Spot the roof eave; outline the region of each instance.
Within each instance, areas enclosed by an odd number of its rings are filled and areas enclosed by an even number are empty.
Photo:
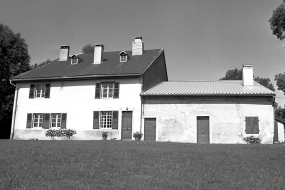
[[[62,80],[69,79],[85,79],[98,78],[115,77],[122,77],[141,76],[141,74],[122,74],[120,75],[92,75],[76,76],[71,76],[55,77],[51,77],[35,78],[30,78],[20,79],[16,79],[14,78],[10,80],[14,82],[27,81],[34,81],[51,80],[55,80],[64,79]]]

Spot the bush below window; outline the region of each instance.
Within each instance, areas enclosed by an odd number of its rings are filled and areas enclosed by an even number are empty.
[[[261,139],[260,137],[250,136],[248,137],[244,137],[243,140],[245,142],[248,144],[260,144],[262,140]]]
[[[57,130],[53,129],[48,129],[50,130],[46,131],[45,136],[50,137],[53,141],[54,139],[54,137],[63,137],[63,136],[67,137],[67,138],[69,141],[71,136],[72,137],[75,133],[76,135],[76,131],[71,129],[61,129]]]

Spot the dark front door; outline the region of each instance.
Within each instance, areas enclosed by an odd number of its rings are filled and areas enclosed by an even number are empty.
[[[120,139],[125,140],[131,140],[132,138],[132,111],[123,111],[122,114],[122,138]]]
[[[197,119],[197,143],[209,143],[209,117],[207,116],[198,116]]]
[[[144,141],[156,141],[156,118],[145,118],[144,121]]]

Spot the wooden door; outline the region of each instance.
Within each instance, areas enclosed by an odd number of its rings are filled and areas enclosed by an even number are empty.
[[[156,118],[145,118],[144,121],[144,141],[156,141]]]
[[[197,143],[209,143],[209,117],[207,116],[198,116],[197,119]]]
[[[132,138],[132,111],[123,111],[122,114],[122,135],[121,139],[124,140],[131,140]]]

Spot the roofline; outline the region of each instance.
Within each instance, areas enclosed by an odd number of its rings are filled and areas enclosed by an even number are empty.
[[[285,124],[285,120],[277,116],[275,116],[275,120],[281,123]]]
[[[34,81],[51,80],[68,79],[85,79],[98,78],[115,77],[126,77],[131,76],[129,77],[137,76],[141,76],[141,74],[124,74],[122,75],[88,75],[76,76],[68,77],[70,76],[58,77],[54,77],[36,78],[17,79],[12,79],[10,80],[16,82],[25,81]]]
[[[209,96],[207,97],[212,96],[248,96],[246,97],[253,96],[262,96],[262,97],[266,96],[273,97],[277,95],[275,94],[146,94],[140,93],[140,96]]]
[[[155,56],[147,67],[148,68],[144,68],[146,69],[140,74],[143,75],[154,62],[160,55],[164,50],[162,47],[156,56]]]

